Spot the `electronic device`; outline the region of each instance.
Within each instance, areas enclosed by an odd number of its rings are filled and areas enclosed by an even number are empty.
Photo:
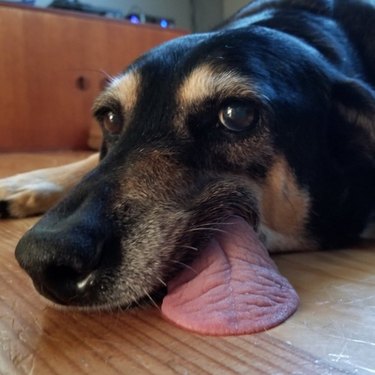
[[[136,24],[143,24],[148,23],[158,25],[163,28],[171,28],[175,27],[175,21],[172,19],[160,17],[153,16],[142,13],[129,13],[126,17],[131,23]]]

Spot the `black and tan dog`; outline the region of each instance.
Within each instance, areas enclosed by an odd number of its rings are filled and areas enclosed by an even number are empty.
[[[180,38],[154,49],[136,61],[103,92],[94,104],[94,114],[103,128],[104,137],[98,167],[96,155],[82,162],[60,168],[34,172],[2,180],[0,186],[3,214],[21,216],[45,210],[86,173],[82,180],[21,239],[16,250],[16,257],[42,295],[60,304],[95,308],[130,307],[163,295],[162,311],[169,319],[186,328],[208,334],[230,334],[260,331],[278,324],[296,310],[298,298],[286,279],[280,276],[266,251],[303,250],[347,245],[357,240],[368,223],[375,204],[375,8],[370,1],[350,0],[255,0],[215,31]]]

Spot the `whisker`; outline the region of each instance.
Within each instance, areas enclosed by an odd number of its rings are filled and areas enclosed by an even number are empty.
[[[134,307],[138,308],[142,308],[141,303],[140,305],[139,301],[135,300],[136,301],[129,302],[126,308],[126,310],[130,310],[134,308]]]
[[[102,69],[98,70],[109,80],[107,81],[112,81],[115,77],[112,75],[111,75]]]
[[[197,228],[203,228],[217,226],[225,226],[232,225],[235,223],[233,222],[206,222],[208,223],[203,223],[197,226]]]
[[[193,272],[197,275],[199,273],[190,266],[182,262],[175,260],[170,260],[170,262],[180,265],[187,269],[191,270]]]
[[[164,286],[167,287],[167,285],[163,280],[158,277],[155,278]]]
[[[145,289],[144,292],[153,305],[159,310],[160,310],[160,308],[153,298],[151,296]]]
[[[184,248],[195,251],[199,251],[199,249],[195,247],[185,245],[181,245],[182,248]]]
[[[218,228],[206,227],[208,228],[202,227],[195,227],[197,228],[192,228],[187,230],[187,232],[205,231],[210,231],[223,233],[227,233],[229,232]]]

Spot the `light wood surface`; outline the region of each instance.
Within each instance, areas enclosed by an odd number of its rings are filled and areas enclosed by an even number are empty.
[[[186,33],[178,29],[166,29],[144,25],[133,25],[126,21],[117,21],[76,12],[61,11],[11,5],[0,2],[0,107],[2,112],[0,124],[0,151],[27,151],[65,149],[82,149],[86,147],[89,130],[92,123],[91,110],[94,99],[105,85],[107,78],[118,74],[138,56],[156,45]]]
[[[18,239],[38,218],[20,220],[4,220],[0,222],[0,374],[194,374],[375,374],[375,244],[370,242],[362,244],[355,248],[324,252],[285,254],[274,257],[283,274],[290,280],[300,295],[301,305],[297,313],[281,326],[260,334],[225,338],[199,336],[179,329],[164,321],[156,308],[130,312],[115,311],[111,313],[90,313],[61,311],[51,307],[35,292],[29,279],[19,268],[14,258],[14,249]],[[25,154],[9,155],[0,155],[0,177],[33,168],[60,164],[84,157],[84,153],[73,153],[30,155]]]

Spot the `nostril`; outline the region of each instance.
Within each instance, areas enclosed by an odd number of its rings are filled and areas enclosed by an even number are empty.
[[[52,269],[46,272],[47,278],[51,283],[58,285],[63,285],[65,284],[75,286],[81,291],[84,291],[87,287],[91,286],[94,280],[94,270],[89,270],[85,272],[78,272],[66,266],[60,266],[58,267],[52,267]]]
[[[86,277],[85,273],[78,272],[71,267],[67,266],[49,266],[45,272],[45,278],[48,283],[60,285],[61,284],[73,282],[74,283]]]
[[[94,272],[91,272],[85,277],[76,283],[77,286],[80,291],[84,291],[87,287],[91,287],[93,284],[95,279]]]
[[[74,268],[67,266],[49,266],[45,271],[39,286],[37,286],[41,293],[47,297],[54,300],[59,303],[68,304],[73,302],[77,298],[82,297],[90,288],[93,284],[95,279],[95,273],[92,269],[85,272],[77,272]]]

